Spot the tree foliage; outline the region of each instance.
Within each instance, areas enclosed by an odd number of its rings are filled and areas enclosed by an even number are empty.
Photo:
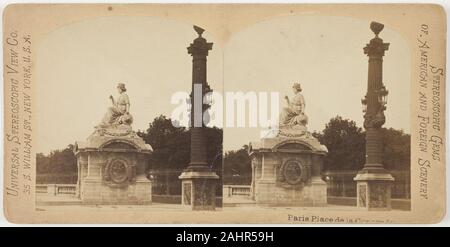
[[[387,129],[382,129],[383,141],[383,148],[384,146],[383,155],[383,163],[386,169],[391,170],[410,170],[410,165],[411,161],[410,158],[411,138],[409,134],[405,134],[402,130],[396,130],[392,128]]]
[[[161,115],[154,119],[145,132],[139,132],[138,135],[142,137],[146,143],[151,145],[154,151],[150,156],[150,169],[158,174],[158,181],[164,180],[164,184],[155,184],[155,188],[154,193],[161,194],[181,194],[181,181],[177,178],[185,168],[189,165],[190,159],[190,130],[183,127],[173,127],[172,120]],[[222,152],[223,130],[215,128],[206,128],[207,163],[217,174],[221,175],[222,167]],[[218,193],[221,194],[221,189],[218,185]]]
[[[153,152],[151,155],[151,169],[175,169],[185,167],[189,162],[189,155],[190,145],[189,132],[183,127],[176,128],[172,125],[171,120],[162,115],[153,120],[153,122],[149,124],[149,128],[144,132],[137,133],[144,139],[144,141],[152,146]]]
[[[225,154],[224,158],[224,162],[223,177],[224,184],[250,184],[252,175],[251,162],[248,153],[248,145],[244,145],[241,149],[234,151],[229,151]]]
[[[321,143],[327,147],[329,152],[324,161],[324,170],[357,170],[361,169],[365,161],[365,135],[361,128],[357,126],[355,122],[350,120],[344,119],[339,116],[331,119],[326,125],[324,130],[319,133],[314,133],[314,135]]]
[[[190,130],[183,127],[174,127],[170,119],[162,115],[156,117],[145,132],[139,132],[138,135],[142,137],[146,143],[150,144],[154,150],[151,156],[151,163],[152,169],[177,169],[181,170],[187,167],[190,161]],[[223,133],[221,129],[215,128],[206,128],[207,157],[208,163],[212,169],[219,170],[221,169],[222,157],[222,147]]]
[[[37,183],[75,183],[77,178],[77,163],[76,158],[73,152],[73,145],[69,145],[64,149],[51,151],[49,155],[45,155],[42,153],[38,153],[36,156],[36,161]]]
[[[325,129],[320,133],[314,133],[321,143],[328,147],[329,152],[325,159],[324,166],[324,170],[359,170],[364,166],[365,160],[365,132],[359,126],[358,128],[353,120],[344,119],[338,115],[327,123]],[[409,170],[410,166],[410,135],[405,133],[401,130],[381,128],[383,152],[382,162],[386,169],[391,170]]]

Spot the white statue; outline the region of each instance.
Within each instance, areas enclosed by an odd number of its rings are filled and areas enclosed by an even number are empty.
[[[99,126],[104,127],[112,126],[124,124],[125,125],[131,125],[133,119],[129,111],[130,107],[130,103],[129,98],[126,92],[125,84],[119,83],[117,87],[119,95],[116,100],[112,95],[110,98],[112,103],[112,107],[109,107]]]
[[[304,112],[305,108],[305,101],[303,96],[301,93],[302,89],[300,83],[294,83],[293,88],[294,96],[292,100],[289,100],[289,96],[285,96],[286,101],[288,106],[283,109],[280,116],[280,127],[290,127],[298,125],[306,127],[307,123],[308,123],[308,119]]]

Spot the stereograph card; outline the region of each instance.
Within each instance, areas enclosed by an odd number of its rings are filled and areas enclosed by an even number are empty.
[[[4,214],[13,223],[261,223],[304,224],[437,223],[444,217],[446,208],[445,145],[446,13],[442,6],[429,4],[148,4],[12,4],[5,8],[3,15],[4,152]]]

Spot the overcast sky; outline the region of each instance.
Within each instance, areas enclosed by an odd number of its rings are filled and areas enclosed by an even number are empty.
[[[185,49],[196,36],[190,24],[146,17],[108,17],[75,23],[51,32],[39,43],[36,67],[36,84],[37,152],[47,153],[51,150],[63,148],[76,141],[83,141],[94,131],[94,126],[98,124],[110,103],[108,99],[109,95],[116,95],[116,84],[123,81],[126,85],[131,102],[130,112],[134,117],[133,130],[146,129],[151,121],[161,113],[169,117],[176,106],[170,103],[171,96],[178,91],[189,92],[191,84],[192,59]],[[291,16],[267,20],[236,33],[224,44],[218,44],[206,30],[204,37],[209,41],[215,43],[208,57],[208,82],[216,92],[229,91],[279,92],[281,99],[286,94],[291,95],[291,84],[297,81],[302,84],[310,130],[322,130],[329,119],[337,115],[352,119],[362,126],[361,99],[365,93],[367,85],[367,58],[362,49],[373,36],[368,21],[339,17],[303,16]],[[391,44],[384,59],[384,81],[389,93],[385,127],[392,127],[409,132],[410,126],[410,54],[406,43],[399,34],[386,27],[379,36]],[[259,140],[260,128],[225,128],[224,133],[224,150],[236,149],[249,142]]]

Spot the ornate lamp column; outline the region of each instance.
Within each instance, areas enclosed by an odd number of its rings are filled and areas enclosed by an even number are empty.
[[[207,59],[208,51],[212,49],[213,43],[209,43],[202,37],[203,29],[196,26],[193,27],[199,36],[192,42],[188,48],[188,53],[192,55],[193,59],[192,82],[191,105],[191,113],[190,117],[191,125],[191,153],[189,166],[183,172],[179,177],[182,181],[182,205],[190,205],[193,210],[215,210],[216,187],[218,176],[215,172],[210,169],[207,163],[207,148],[205,132],[206,128],[203,122],[203,115],[210,105],[202,103],[205,94],[212,91],[207,83]]]
[[[383,30],[384,25],[373,21],[370,26],[371,30],[375,33],[375,37],[364,48],[364,54],[367,54],[369,58],[368,75],[368,84],[367,93],[362,100],[364,108],[364,127],[366,130],[366,161],[362,170],[360,170],[354,179],[357,183],[357,207],[364,208],[368,210],[391,210],[391,185],[394,179],[390,173],[383,167],[382,160],[382,139],[381,128],[385,121],[384,111],[386,108],[386,99],[388,92],[382,82],[382,64],[385,51],[388,50],[389,43],[383,43],[383,40],[377,36]]]

